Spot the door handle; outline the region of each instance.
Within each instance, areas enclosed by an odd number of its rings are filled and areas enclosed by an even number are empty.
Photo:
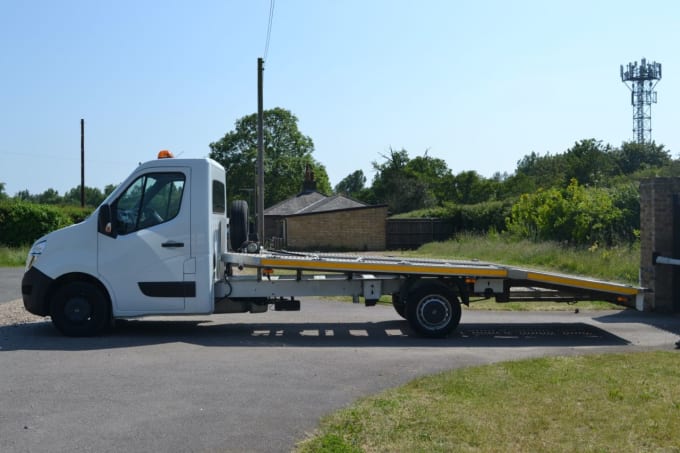
[[[184,243],[183,242],[169,241],[168,242],[162,243],[161,246],[167,248],[179,248],[184,247]]]

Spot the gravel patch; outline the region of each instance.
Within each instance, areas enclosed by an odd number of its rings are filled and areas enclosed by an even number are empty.
[[[22,299],[18,299],[13,301],[1,304],[0,305],[0,326],[16,325],[34,322],[41,322],[46,320],[48,318],[34,315],[25,310]]]

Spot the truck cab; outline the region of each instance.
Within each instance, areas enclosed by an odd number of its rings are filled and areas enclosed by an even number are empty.
[[[161,152],[158,159],[142,164],[83,222],[50,233],[35,242],[29,254],[22,283],[22,292],[25,308],[36,315],[50,316],[57,329],[68,335],[90,335],[101,330],[114,318],[158,314],[200,314],[213,312],[215,303],[214,284],[225,273],[224,264],[220,258],[227,247],[226,180],[224,167],[210,159],[176,159],[166,152]]]

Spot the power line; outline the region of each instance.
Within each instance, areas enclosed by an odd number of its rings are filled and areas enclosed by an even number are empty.
[[[268,23],[264,53],[263,60],[266,61],[268,54],[272,28],[274,13],[275,4],[275,0],[270,0],[270,7]]]

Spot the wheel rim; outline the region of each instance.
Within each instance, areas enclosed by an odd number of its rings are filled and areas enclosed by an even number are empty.
[[[433,296],[427,296],[426,298],[422,299],[418,306],[417,315],[421,325],[429,330],[436,330],[446,327],[450,322],[452,318],[452,311],[447,301],[439,297]]]
[[[86,321],[90,318],[92,313],[90,304],[84,297],[74,297],[67,301],[64,307],[64,315],[69,322],[80,323]]]

